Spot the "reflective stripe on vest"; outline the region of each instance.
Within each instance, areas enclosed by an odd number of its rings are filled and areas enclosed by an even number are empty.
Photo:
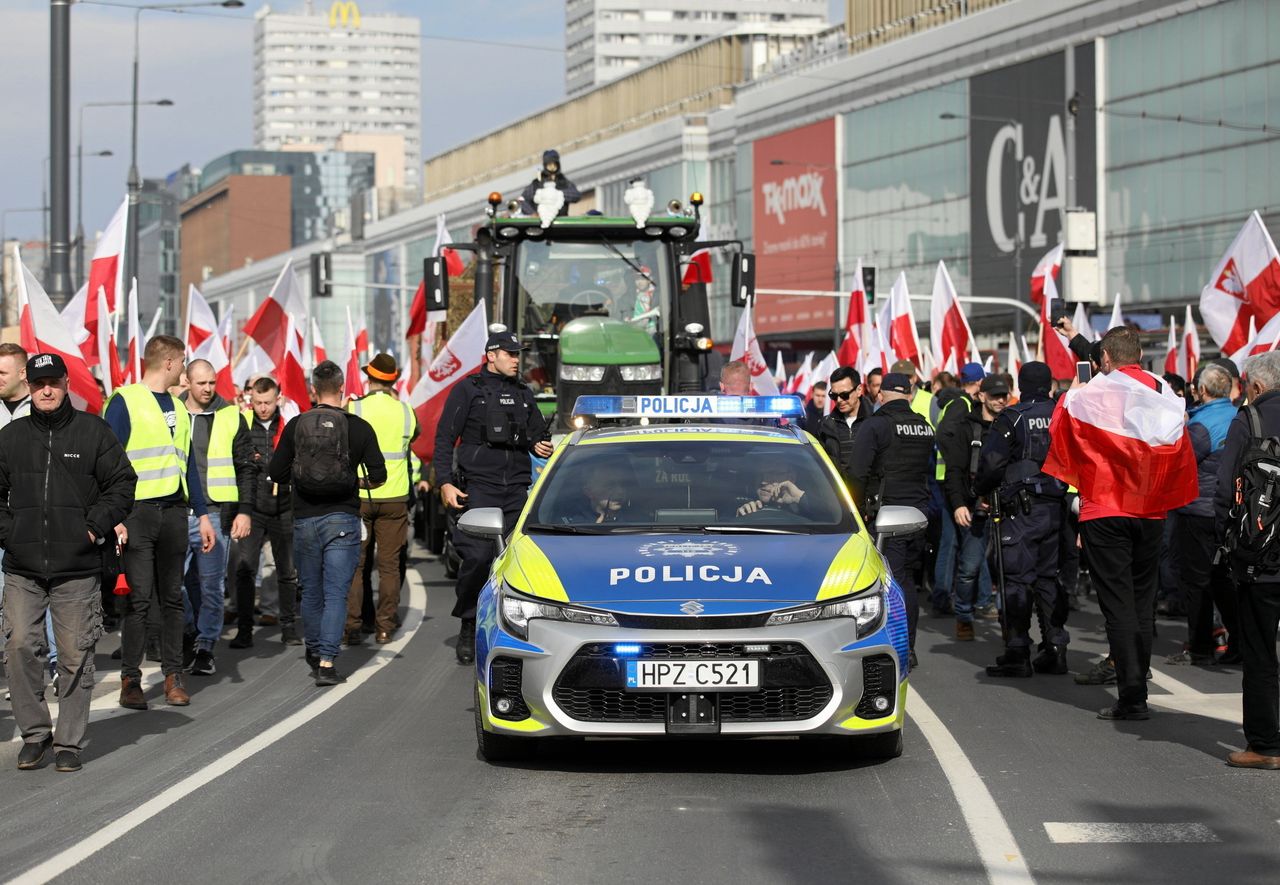
[[[114,394],[123,400],[130,418],[130,435],[125,450],[138,477],[135,493],[136,500],[151,500],[167,497],[179,490],[187,497],[186,469],[189,455],[191,432],[190,417],[184,405],[174,400],[176,424],[171,432],[153,392],[142,384],[138,383],[121,388]]]
[[[210,433],[206,473],[206,489],[211,500],[217,503],[234,503],[238,501],[238,491],[233,456],[234,439],[240,422],[240,417],[235,405],[227,405],[215,413]]]
[[[374,500],[402,500],[408,498],[410,481],[408,458],[408,449],[416,424],[416,415],[410,407],[389,394],[376,392],[348,403],[348,411],[366,420],[373,428],[377,437],[379,446],[385,460],[388,477],[384,484],[361,495]]]

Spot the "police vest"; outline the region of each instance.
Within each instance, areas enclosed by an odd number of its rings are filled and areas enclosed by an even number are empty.
[[[135,500],[152,500],[167,497],[180,490],[187,497],[186,471],[190,449],[191,433],[190,417],[184,405],[174,400],[175,427],[171,431],[153,392],[140,382],[119,389],[115,395],[123,400],[130,418],[130,435],[125,450],[137,475]]]
[[[416,424],[416,415],[410,407],[389,394],[377,392],[348,402],[348,411],[366,420],[374,429],[380,449],[385,460],[388,477],[384,484],[366,493],[372,500],[403,500],[408,497],[410,482],[408,451]]]
[[[935,435],[932,426],[914,410],[886,412],[883,407],[870,420],[884,420],[892,423],[894,438],[888,449],[878,454],[868,490],[869,494],[878,495],[881,505],[902,503],[915,505],[927,496],[927,482],[934,453]]]
[[[1050,448],[1049,428],[1055,404],[1048,400],[1031,403],[1022,403],[1006,408],[1005,414],[1010,416],[1014,434],[1020,444],[1021,457],[1007,466],[1001,488],[1002,494],[1008,494],[1025,488],[1036,494],[1052,497],[1061,497],[1066,490],[1061,481],[1042,472],[1042,467]]]
[[[228,405],[218,410],[214,416],[210,433],[206,472],[206,486],[210,499],[216,503],[234,503],[238,501],[238,491],[233,456],[234,441],[240,422],[240,416],[235,405]]]

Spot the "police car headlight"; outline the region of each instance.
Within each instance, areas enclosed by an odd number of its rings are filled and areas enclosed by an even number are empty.
[[[882,623],[885,607],[881,584],[875,584],[871,592],[865,591],[825,603],[775,612],[766,622],[766,626],[780,626],[836,618],[850,618],[855,619],[858,637],[873,633]]]
[[[499,606],[504,628],[509,633],[521,639],[528,639],[528,622],[538,618],[601,626],[618,626],[616,619],[610,613],[547,602],[517,593],[504,583],[499,590]]]
[[[562,365],[560,369],[560,376],[562,380],[573,382],[586,382],[597,383],[603,380],[605,370],[605,366],[573,365]]]
[[[642,365],[624,365],[620,367],[621,376],[624,381],[648,381],[661,380],[662,374],[660,364],[644,364]]]

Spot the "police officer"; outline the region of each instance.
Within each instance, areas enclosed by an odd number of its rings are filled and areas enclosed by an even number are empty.
[[[365,564],[371,547],[376,551],[378,577],[375,642],[387,644],[398,626],[398,611],[402,578],[400,568],[401,550],[407,541],[410,491],[409,446],[418,434],[418,422],[414,410],[398,398],[394,384],[402,374],[393,356],[380,352],[363,368],[368,380],[368,395],[348,402],[348,411],[363,418],[374,428],[387,468],[387,482],[362,494],[361,511],[366,537],[361,547],[360,560],[348,596],[346,634],[349,645],[360,644]]]
[[[863,415],[861,379],[857,370],[850,367],[842,366],[831,372],[827,395],[832,398],[833,411],[815,424],[812,431],[848,483],[854,442],[870,414]]]
[[[928,502],[928,481],[933,471],[935,437],[932,426],[910,406],[913,395],[911,376],[892,371],[884,376],[879,396],[880,408],[870,417],[854,441],[849,478],[852,495],[868,524],[873,524],[880,505],[910,505],[924,511]],[[908,666],[918,666],[914,647],[918,614],[918,593],[924,561],[924,536],[917,535],[884,539],[882,551],[903,593],[908,615],[911,652]]]
[[[1048,394],[1052,382],[1050,369],[1044,362],[1028,362],[1018,374],[1022,400],[1004,410],[993,423],[981,450],[975,484],[977,494],[987,496],[993,509],[993,528],[998,527],[998,553],[1003,559],[1003,619],[1006,636],[1006,653],[985,670],[992,677],[1029,677],[1035,672],[1061,674],[1067,673],[1066,649],[1070,637],[1064,628],[1068,612],[1066,595],[1056,582],[1063,499],[1066,489],[1062,482],[1041,472],[1050,444],[1049,425],[1055,407]],[[1032,661],[1030,651],[1030,622],[1033,604],[1038,607],[1043,638],[1040,654]]]
[[[509,534],[526,500],[531,478],[530,452],[544,459],[553,453],[547,428],[531,391],[519,378],[520,352],[525,349],[513,333],[504,331],[491,334],[486,343],[486,361],[481,370],[456,384],[449,394],[436,429],[433,466],[445,506],[457,510],[472,507],[501,507],[504,513],[504,529]],[[460,664],[474,662],[476,603],[496,553],[493,543],[454,530],[453,544],[462,559],[456,586],[457,600],[452,614],[462,620],[455,653]]]

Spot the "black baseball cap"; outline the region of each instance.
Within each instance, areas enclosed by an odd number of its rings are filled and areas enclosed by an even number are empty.
[[[1008,386],[1002,377],[993,374],[987,376],[982,380],[979,388],[980,392],[989,395],[1007,395],[1010,393]]]
[[[528,348],[522,344],[513,333],[507,331],[491,333],[487,340],[485,348],[486,352],[501,350],[512,353],[518,353]]]
[[[882,392],[887,391],[910,395],[912,392],[912,380],[908,375],[897,372],[891,372],[883,376],[881,388]]]
[[[29,359],[26,366],[26,374],[28,382],[45,379],[66,377],[68,373],[66,364],[60,355],[52,353],[39,353]]]

